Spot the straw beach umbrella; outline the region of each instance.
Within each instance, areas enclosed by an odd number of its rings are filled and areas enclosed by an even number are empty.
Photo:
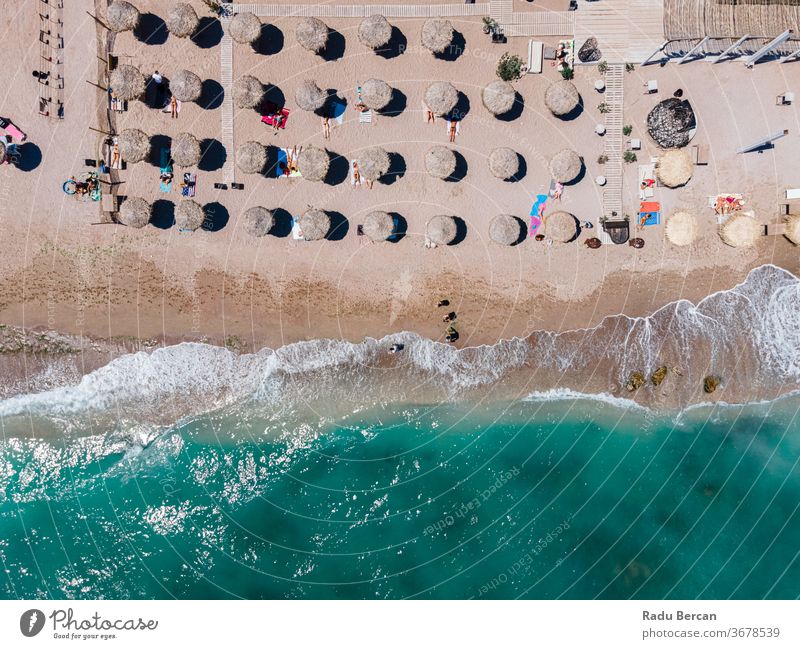
[[[169,9],[165,23],[170,33],[175,36],[181,38],[191,37],[199,26],[199,19],[193,7],[186,3],[181,2],[176,4]]]
[[[666,186],[672,188],[681,186],[687,183],[692,176],[693,168],[692,160],[688,152],[683,149],[677,149],[668,151],[661,155],[656,165],[656,173],[659,180]]]
[[[318,53],[324,49],[327,44],[329,36],[329,28],[324,22],[317,18],[313,17],[302,19],[296,28],[296,38],[299,44],[305,49],[314,53]]]
[[[358,37],[361,43],[368,48],[374,50],[384,47],[391,41],[392,26],[383,15],[378,14],[374,14],[362,20],[359,26],[358,33]]]
[[[4,142],[0,142],[0,161],[5,161],[7,150],[6,144]]]
[[[117,141],[121,157],[126,161],[131,163],[135,163],[143,161],[149,157],[151,149],[150,139],[148,135],[140,130],[136,129],[125,129],[118,136]]]
[[[364,104],[368,109],[379,111],[387,106],[392,99],[393,91],[392,87],[382,80],[376,79],[368,79],[362,86],[362,92],[361,97]]]
[[[580,96],[576,87],[570,80],[561,80],[550,85],[545,93],[545,103],[548,109],[556,116],[563,116],[568,114],[576,108],[580,101]]]
[[[295,95],[295,100],[298,106],[303,110],[311,112],[317,111],[325,105],[327,98],[326,93],[318,87],[318,86],[313,80],[305,80],[297,89]]]
[[[424,23],[421,34],[421,44],[427,49],[435,54],[442,54],[451,45],[454,35],[454,30],[450,21],[441,19],[431,18]]]
[[[303,178],[312,181],[319,182],[324,180],[327,175],[330,163],[330,156],[327,150],[322,149],[312,146],[306,146],[299,155],[297,162],[299,171]]]
[[[199,229],[203,224],[205,220],[205,214],[202,206],[193,200],[189,199],[182,199],[175,207],[175,222],[180,230],[188,230],[193,231]]]
[[[372,147],[363,151],[356,156],[360,172],[364,179],[371,182],[378,180],[381,177],[388,173],[390,165],[390,157],[386,150],[380,147]]]
[[[150,221],[152,211],[152,207],[150,203],[143,198],[135,197],[128,197],[122,203],[120,207],[120,222],[124,225],[135,228],[144,228]]]
[[[120,64],[116,69],[111,72],[109,82],[115,96],[123,100],[132,100],[140,98],[144,94],[146,83],[144,77],[136,67],[126,64]]]
[[[169,87],[172,94],[178,101],[185,102],[193,102],[199,99],[202,93],[202,81],[197,75],[187,70],[179,70],[169,82]]]
[[[229,34],[234,41],[240,44],[250,44],[256,41],[260,37],[262,26],[260,19],[251,12],[242,12],[236,14],[229,23]]]
[[[729,217],[727,221],[720,227],[719,234],[725,244],[737,248],[753,246],[762,234],[762,226],[751,217],[740,214],[736,214]]]
[[[513,108],[516,98],[516,92],[510,83],[502,80],[497,80],[487,85],[482,92],[482,100],[484,105],[489,112],[496,116],[502,115],[508,112]]]
[[[514,245],[520,241],[525,230],[524,225],[521,220],[512,215],[506,214],[499,214],[493,218],[489,228],[489,235],[492,241],[501,245]]]
[[[437,245],[449,245],[454,241],[457,235],[457,227],[455,219],[451,216],[445,215],[436,215],[427,223],[426,232],[427,239]]]
[[[582,168],[582,162],[580,157],[575,151],[568,149],[563,149],[552,158],[549,166],[552,178],[557,182],[562,183],[569,183],[579,175]]]
[[[436,82],[428,86],[425,95],[425,104],[435,115],[442,116],[452,111],[455,107],[458,101],[458,92],[454,86],[448,82]]]
[[[247,141],[238,148],[236,158],[238,168],[243,172],[249,174],[258,174],[262,172],[267,162],[267,155],[266,148],[261,143],[254,141]]]
[[[546,235],[555,241],[564,243],[572,241],[576,236],[578,232],[578,222],[575,216],[565,211],[556,211],[546,216],[544,220]]]
[[[274,225],[274,216],[273,211],[261,206],[256,206],[250,208],[243,213],[243,227],[246,233],[254,237],[262,237],[267,235]]]
[[[786,217],[786,229],[784,234],[787,239],[796,245],[800,245],[800,216],[796,215]]]
[[[243,75],[233,84],[232,93],[234,102],[238,108],[247,109],[255,109],[261,106],[263,102],[265,92],[264,87],[260,80],[250,75]]]
[[[384,211],[372,211],[366,215],[363,226],[364,233],[368,238],[374,242],[386,241],[394,232],[394,222],[392,216],[388,213]]]
[[[494,149],[490,154],[489,159],[489,167],[493,176],[500,179],[506,180],[514,178],[519,171],[519,156],[514,150],[504,147]]]
[[[425,156],[425,167],[427,172],[432,176],[436,178],[443,179],[449,178],[455,171],[457,163],[455,153],[447,147],[443,146],[435,146],[428,150]]]
[[[309,209],[298,218],[298,224],[303,236],[303,239],[307,241],[314,241],[323,239],[327,236],[331,226],[330,216],[323,211],[316,209]]]
[[[177,166],[184,167],[192,167],[197,165],[202,157],[201,144],[199,140],[189,133],[181,133],[172,141],[171,154],[173,161]]]
[[[691,214],[685,211],[676,211],[669,219],[666,224],[665,231],[666,238],[674,245],[679,246],[687,246],[692,244],[697,235],[697,223],[695,217]]]
[[[140,13],[136,7],[129,2],[122,0],[117,0],[109,5],[107,11],[107,17],[108,25],[113,32],[122,32],[135,30],[140,21]]]

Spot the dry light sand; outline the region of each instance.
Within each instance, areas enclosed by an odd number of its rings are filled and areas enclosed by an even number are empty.
[[[750,268],[771,262],[798,273],[798,250],[782,237],[764,237],[756,249],[736,250],[722,244],[706,197],[721,191],[741,192],[762,222],[777,222],[777,205],[786,187],[800,186],[797,107],[775,107],[775,95],[798,84],[797,64],[766,63],[748,72],[741,63],[649,66],[626,75],[626,120],[645,144],[640,161],[659,153],[644,131],[645,116],[655,103],[681,87],[699,115],[697,142],[711,144],[711,161],[682,189],[656,191],[666,216],[679,206],[696,212],[703,230],[699,242],[683,250],[665,243],[663,224],[635,232],[647,242],[643,250],[611,245],[590,251],[581,242],[593,233],[584,231],[576,243],[547,245],[530,239],[512,248],[499,247],[488,240],[488,224],[495,213],[508,212],[526,220],[535,196],[549,188],[548,159],[563,147],[575,148],[584,158],[587,174],[547,208],[571,210],[581,221],[598,219],[602,194],[594,182],[604,141],[594,133],[601,97],[592,87],[599,74],[594,66],[579,66],[574,80],[583,97],[584,111],[571,122],[554,118],[543,105],[544,91],[559,76],[546,62],[543,75],[529,75],[514,84],[525,102],[520,115],[511,121],[496,120],[481,105],[480,90],[495,77],[496,60],[505,51],[526,55],[527,39],[511,39],[507,45],[491,45],[478,19],[454,20],[466,47],[454,61],[436,60],[418,45],[422,21],[393,19],[407,41],[407,49],[391,59],[375,55],[358,43],[356,20],[329,20],[344,48],[331,62],[300,49],[294,38],[296,19],[278,19],[268,28],[267,54],[234,45],[234,78],[249,73],[270,84],[292,111],[287,128],[276,134],[252,110],[235,112],[235,144],[254,139],[272,146],[317,145],[349,160],[366,146],[382,145],[400,161],[392,182],[355,190],[334,163],[335,185],[236,174],[245,191],[215,191],[226,152],[220,141],[218,25],[212,23],[200,44],[162,34],[146,44],[129,32],[115,37],[113,52],[148,75],[157,68],[168,78],[184,67],[205,80],[206,107],[185,104],[178,121],[137,101],[117,119],[117,128],[139,127],[152,136],[172,137],[187,130],[211,146],[198,174],[197,200],[214,211],[214,230],[184,234],[160,221],[141,230],[97,224],[101,219],[99,204],[82,203],[60,192],[62,181],[83,170],[83,159],[96,157],[98,136],[86,127],[101,125],[104,94],[85,82],[97,80],[98,64],[93,2],[71,1],[64,17],[66,118],[59,123],[36,115],[37,87],[31,73],[39,64],[37,1],[25,0],[3,14],[0,49],[5,59],[0,114],[14,119],[41,152],[41,162],[29,171],[0,167],[0,220],[4,253],[0,257],[0,322],[107,339],[210,340],[250,350],[310,338],[333,337],[354,340],[408,329],[436,339],[445,333],[435,301],[448,297],[458,317],[462,346],[487,343],[541,329],[562,330],[592,326],[609,314],[645,315],[678,298],[696,299],[739,282]],[[424,151],[434,144],[448,144],[445,123],[425,124],[421,101],[427,84],[449,79],[467,98],[468,111],[454,146],[466,162],[466,175],[456,183],[428,178],[423,167]],[[341,215],[337,241],[304,242],[287,237],[248,238],[241,227],[240,214],[253,204],[282,209],[295,216],[312,206]],[[334,126],[330,140],[323,139],[320,118],[296,107],[293,93],[308,78],[348,101],[344,124]],[[372,126],[360,125],[353,107],[356,85],[372,77],[382,78],[402,93],[399,115],[378,117]],[[375,208],[399,213],[408,222],[408,234],[397,244],[369,244],[355,233],[365,214]],[[122,172],[120,194],[176,202],[179,193],[159,194],[157,166],[142,162]],[[467,223],[466,239],[456,246],[425,249],[424,228],[430,216],[454,214]],[[487,156],[497,146],[509,146],[524,156],[526,169],[519,182],[501,182],[488,173]],[[737,146],[786,127],[791,133],[765,154],[735,155]],[[638,205],[635,164],[626,167],[625,212],[633,215]],[[139,9],[163,16],[168,3],[138,0]],[[661,94],[643,95],[642,83],[658,78]],[[208,15],[198,0],[198,14]]]

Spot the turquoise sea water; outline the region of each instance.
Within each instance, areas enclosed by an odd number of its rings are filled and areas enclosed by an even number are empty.
[[[0,591],[4,597],[353,598],[787,598],[800,596],[800,449],[799,398],[791,396],[768,404],[691,409],[678,417],[596,400],[569,398],[488,404],[463,402],[421,406],[389,404],[338,417],[288,425],[251,402],[155,430],[134,425],[68,438],[6,440],[0,462],[3,496],[0,506]]]

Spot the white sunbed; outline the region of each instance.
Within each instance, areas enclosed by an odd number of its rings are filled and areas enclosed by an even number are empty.
[[[371,110],[366,110],[359,113],[359,123],[367,123],[371,124],[372,122],[373,115]]]
[[[800,199],[800,188],[795,188],[791,189],[787,188],[786,191],[786,200],[795,200]]]
[[[528,49],[528,65],[527,74],[539,74],[542,72],[543,64],[544,44],[540,41],[529,40]]]
[[[642,188],[642,183],[647,179],[651,179],[655,180],[655,165],[651,163],[646,165],[639,165],[638,171],[639,187],[639,198],[643,200],[654,197],[654,187],[650,187]]]

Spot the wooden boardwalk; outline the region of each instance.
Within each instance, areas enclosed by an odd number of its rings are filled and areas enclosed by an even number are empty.
[[[596,38],[603,58],[610,63],[620,62],[641,63],[664,42],[664,7],[663,0],[602,0],[598,2],[587,2],[585,0],[580,3],[575,19],[575,30],[576,48],[592,36]]]
[[[608,159],[604,166],[604,172],[607,182],[603,190],[603,216],[611,220],[621,218],[623,214],[623,110],[625,65],[621,63],[610,64],[605,75],[606,87],[604,101],[611,110],[605,116],[606,133],[604,137],[605,148],[604,152]],[[599,237],[603,243],[610,243],[610,239],[598,222],[597,226]]]
[[[232,95],[233,73],[233,42],[228,32],[228,18],[222,18],[223,36],[220,43],[220,67],[221,83],[224,94],[221,109],[221,142],[227,154],[223,169],[223,182],[230,183],[235,182],[234,119],[234,105]]]
[[[283,4],[240,3],[232,5],[232,13],[249,11],[260,17],[286,17],[295,16],[299,17],[340,18],[361,18],[376,14],[381,14],[388,18],[418,18],[439,17],[484,16],[490,15],[490,3],[460,4],[427,4],[393,5],[369,4],[347,5],[325,4]]]

